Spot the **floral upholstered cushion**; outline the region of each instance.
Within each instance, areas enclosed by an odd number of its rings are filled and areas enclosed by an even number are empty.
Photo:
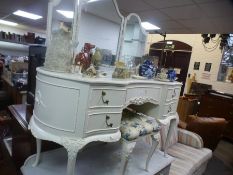
[[[154,131],[158,130],[158,126],[159,127],[157,123],[154,118],[148,117],[144,117],[136,115],[137,116],[131,116],[123,117],[122,121],[121,122],[121,128],[120,126],[121,134],[122,138],[123,138],[129,141],[136,139],[140,136],[143,136],[151,133]]]

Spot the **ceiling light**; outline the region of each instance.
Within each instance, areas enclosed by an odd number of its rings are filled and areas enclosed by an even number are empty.
[[[16,23],[4,20],[1,20],[0,18],[0,24],[2,24],[12,26],[17,26],[19,24]]]
[[[159,30],[160,28],[148,22],[142,22],[141,24],[143,28],[145,28],[147,30]]]
[[[167,41],[166,43],[169,45],[173,44],[173,41]]]
[[[72,19],[74,14],[73,15],[73,11],[68,11],[60,10],[56,10],[57,12],[61,14],[67,18],[68,18]]]
[[[23,11],[19,10],[16,11],[12,14],[19,16],[31,19],[36,20],[43,18],[44,17],[35,14]]]
[[[90,0],[86,3],[89,3],[98,1],[100,0]]]

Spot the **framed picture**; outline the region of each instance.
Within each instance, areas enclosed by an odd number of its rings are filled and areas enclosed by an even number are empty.
[[[200,66],[200,62],[195,62],[194,65],[194,70],[199,70]]]
[[[205,63],[205,67],[204,71],[206,71],[210,72],[212,63]]]

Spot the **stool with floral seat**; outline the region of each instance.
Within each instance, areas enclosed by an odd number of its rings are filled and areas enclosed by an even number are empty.
[[[146,161],[145,170],[148,170],[148,166],[151,158],[159,143],[157,136],[158,133],[160,129],[160,127],[154,118],[145,115],[141,115],[136,114],[129,116],[123,116],[123,117],[120,130],[121,130],[122,152],[121,163],[121,174],[123,175],[125,174],[126,168],[130,154],[132,153],[138,139],[140,139],[147,136],[150,136],[152,141],[152,145],[150,150]]]

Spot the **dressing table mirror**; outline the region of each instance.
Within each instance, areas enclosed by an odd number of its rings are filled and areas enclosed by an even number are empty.
[[[134,63],[135,61],[136,58],[141,58],[144,54],[147,37],[147,32],[143,29],[141,25],[141,21],[140,17],[136,14],[135,13],[131,13],[125,18],[123,34],[123,37],[121,49],[121,55],[120,59],[126,63],[130,68],[133,61]]]
[[[85,47],[85,43],[89,43],[93,46],[91,52],[93,55],[92,60],[99,62],[97,69],[103,69],[106,71],[111,68],[119,57],[120,42],[122,35],[121,35],[123,28],[124,22],[123,24],[124,18],[120,13],[117,5],[116,0],[100,0],[98,1],[90,0],[88,1],[82,1],[81,7],[81,11],[79,24],[78,41],[77,53],[80,53]],[[101,58],[98,58],[98,54],[100,55]],[[108,74],[111,76],[111,73]]]

